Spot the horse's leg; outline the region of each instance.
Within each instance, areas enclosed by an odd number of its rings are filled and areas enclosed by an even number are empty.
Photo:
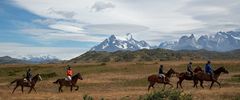
[[[60,84],[59,88],[59,92],[62,92],[62,86]]]
[[[31,92],[33,88],[34,87],[30,87],[30,89],[28,93],[32,93]]]
[[[183,89],[182,84],[183,79],[182,81],[181,79],[180,84],[181,89]]]
[[[192,86],[198,88],[197,86],[198,84],[198,80],[193,80],[194,85]]]
[[[35,91],[36,94],[38,92],[36,90],[33,86],[33,90]]]
[[[179,81],[177,83],[177,89],[179,84],[181,80],[179,77]]]
[[[211,89],[214,83],[214,81],[212,81],[212,82],[209,89]]]
[[[148,92],[150,90],[151,86],[151,84],[149,84],[148,88]]]
[[[70,91],[72,92],[73,86],[72,84],[70,87]]]
[[[204,88],[203,85],[203,80],[200,80],[200,85],[203,89]]]
[[[155,82],[150,82],[148,89],[148,92],[152,86],[153,89],[154,87]]]
[[[16,85],[12,92],[12,95],[14,93],[16,89],[19,85]]]
[[[24,90],[23,92],[24,88],[24,87],[25,86],[21,85],[21,90],[23,94]]]
[[[215,81],[219,86],[219,88],[221,88],[221,84],[217,81]]]

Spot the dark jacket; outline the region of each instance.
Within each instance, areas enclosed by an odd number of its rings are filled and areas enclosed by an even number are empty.
[[[211,65],[210,64],[206,64],[205,67],[205,72],[209,74],[212,74],[213,71]]]
[[[32,77],[32,74],[30,70],[28,70],[26,74],[26,78],[28,79]]]
[[[164,74],[163,71],[163,67],[160,67],[159,70],[159,74]]]

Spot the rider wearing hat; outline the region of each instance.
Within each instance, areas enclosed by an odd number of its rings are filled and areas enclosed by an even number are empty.
[[[26,78],[27,80],[29,85],[31,85],[32,75],[30,67],[26,72]]]
[[[71,69],[70,65],[66,66],[68,67],[66,72],[67,78],[71,86],[72,82],[71,84],[72,79],[73,78],[71,78],[73,74],[72,67]]]
[[[167,82],[165,80],[165,75],[163,71],[163,65],[160,65],[159,70],[159,78],[162,79],[163,79],[163,83]]]
[[[208,61],[206,65],[205,66],[205,74],[206,72],[209,76],[210,74],[211,79],[214,80],[213,73],[214,75],[213,70],[211,66],[211,61]]]

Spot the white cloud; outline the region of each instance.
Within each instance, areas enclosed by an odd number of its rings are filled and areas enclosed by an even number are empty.
[[[0,49],[1,47],[0,56],[6,56],[6,55],[17,58],[17,57],[22,56],[30,55],[34,56],[49,55],[56,56],[57,58],[67,60],[76,57],[85,52],[89,49],[87,48],[73,48],[57,47],[36,47],[23,44],[15,43],[0,43]]]
[[[22,29],[22,33],[23,31],[24,33],[33,37],[40,40],[70,40],[74,41],[89,42],[99,42],[104,40],[104,37],[99,37],[91,35],[78,33],[74,33],[61,31],[57,30],[49,29],[36,29],[32,28],[34,29]]]
[[[135,33],[148,30],[149,28],[145,26],[130,24],[97,24],[93,25],[90,25],[84,26],[84,29],[90,33],[105,34],[109,34],[107,35],[114,34],[122,34],[131,33]]]
[[[57,24],[53,24],[48,26],[51,28],[56,29],[68,32],[81,33],[83,33],[83,29],[80,27],[71,25]]]
[[[57,23],[49,24],[49,27],[62,31],[70,32],[71,34],[66,34],[62,34],[62,32],[55,32],[54,34],[50,34],[50,37],[56,36],[55,40],[56,39],[81,39],[81,41],[89,41],[90,39],[94,39],[91,41],[100,41],[102,37],[98,38],[90,35],[91,33],[98,34],[103,34],[107,35],[112,34],[116,34],[116,35],[124,33],[134,32],[136,37],[150,42],[155,43],[159,40],[159,42],[165,40],[171,40],[184,34],[189,34],[193,33],[200,34],[204,34],[211,33],[219,31],[223,31],[234,30],[239,29],[240,15],[239,8],[240,10],[240,1],[238,0],[168,0],[99,0],[32,0],[13,0],[16,2],[15,4],[33,13],[48,19],[62,19],[60,24],[58,20]],[[118,23],[126,25],[134,25],[136,26],[127,27],[119,25]],[[146,27],[149,29],[143,29],[139,27]],[[82,33],[80,34],[74,34],[72,33]],[[81,23],[79,26],[79,21]]]
[[[36,19],[32,21],[35,23],[37,23],[45,25],[52,24],[56,23],[57,21],[54,19]]]
[[[91,8],[92,10],[98,12],[98,11],[102,11],[106,9],[113,8],[115,7],[115,5],[109,2],[103,2],[97,1],[99,2],[95,2],[93,6]]]

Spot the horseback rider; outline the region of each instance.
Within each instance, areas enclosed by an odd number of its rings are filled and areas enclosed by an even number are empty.
[[[71,83],[72,79],[73,78],[71,78],[73,74],[72,67],[71,69],[70,65],[66,65],[68,66],[66,73],[67,77],[67,81],[68,80],[70,85],[72,85],[72,81]]]
[[[193,62],[189,62],[189,64],[187,66],[187,72],[189,72],[191,76],[193,76],[192,63]]]
[[[165,83],[166,82],[165,79],[165,75],[163,71],[163,65],[160,65],[159,70],[159,78],[164,80],[162,81]]]
[[[32,77],[31,69],[29,68],[26,72],[26,78],[29,85],[31,85]]]
[[[210,74],[211,79],[214,80],[214,78],[213,73],[214,75],[213,70],[211,66],[211,61],[208,61],[206,65],[205,66],[205,74],[206,72],[209,76]]]

